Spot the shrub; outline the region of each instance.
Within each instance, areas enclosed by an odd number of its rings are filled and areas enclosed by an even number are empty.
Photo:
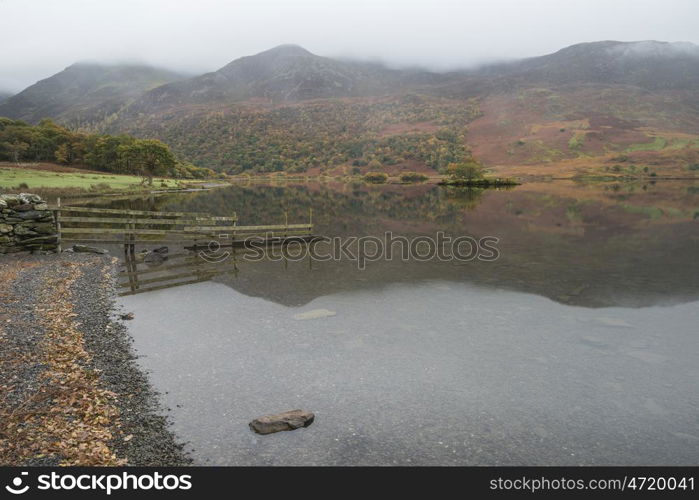
[[[420,173],[414,172],[406,172],[399,177],[402,182],[419,182],[427,180],[429,178],[425,175]]]
[[[453,181],[470,181],[483,178],[483,169],[481,165],[474,160],[468,160],[470,161],[455,163],[450,163],[447,168],[447,172]]]
[[[363,179],[367,182],[376,183],[385,183],[388,179],[388,174],[381,172],[369,172],[364,175]]]

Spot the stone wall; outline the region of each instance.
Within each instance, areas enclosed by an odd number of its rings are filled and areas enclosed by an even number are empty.
[[[24,193],[20,194],[12,194],[0,195],[0,254],[24,251],[56,251],[58,246],[54,216],[53,212],[48,209],[48,205],[37,195]]]

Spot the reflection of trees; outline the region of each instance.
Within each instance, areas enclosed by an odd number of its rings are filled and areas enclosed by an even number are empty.
[[[446,189],[446,198],[449,202],[462,209],[469,211],[474,210],[481,202],[484,189],[480,188],[464,187],[450,187]]]
[[[430,221],[444,223],[455,220],[465,211],[473,210],[480,202],[483,189],[445,188],[437,186],[367,186],[363,184],[336,184],[323,186],[297,185],[273,186],[267,185],[233,186],[200,193],[158,197],[154,207],[150,204],[149,209],[176,211],[200,211],[218,215],[237,213],[241,224],[254,224],[283,222],[286,211],[290,221],[304,221],[308,219],[309,209],[313,209],[314,223],[341,231],[360,226],[366,228],[379,217],[398,221],[419,222]]]
[[[104,199],[105,206],[143,210],[197,212],[203,212],[215,215],[230,215],[237,212],[239,224],[247,225],[284,223],[286,211],[289,223],[299,223],[307,221],[312,207],[316,232],[328,235],[367,234],[377,234],[389,230],[419,234],[436,230],[461,230],[463,215],[479,206],[485,188],[456,188],[431,185],[397,186],[370,186],[363,183],[332,183],[334,184],[236,185],[202,192],[186,193],[171,193],[155,196],[142,195],[125,199]]]
[[[284,222],[284,211],[288,210],[290,221],[306,221],[309,207],[313,208],[318,233],[326,235],[376,235],[388,231],[409,236],[435,233],[438,229],[450,235],[463,234],[495,235],[501,238],[501,258],[491,263],[474,262],[464,266],[435,262],[424,263],[378,262],[358,280],[356,266],[334,263],[315,264],[310,274],[306,262],[290,265],[288,270],[274,262],[244,266],[245,280],[236,281],[234,286],[248,294],[263,296],[279,302],[297,305],[321,295],[373,283],[429,279],[460,280],[514,289],[544,295],[560,302],[587,306],[650,305],[661,299],[695,300],[699,295],[699,281],[687,277],[698,276],[696,225],[692,220],[696,207],[696,199],[685,183],[656,186],[652,198],[641,188],[632,194],[606,189],[602,186],[569,188],[554,184],[544,186],[541,191],[519,190],[509,193],[492,193],[493,189],[445,188],[432,185],[408,186],[370,186],[348,183],[309,184],[303,185],[240,185],[199,193],[176,194],[105,202],[138,209],[209,212],[213,214],[238,213],[240,224]],[[656,206],[659,202],[683,212],[682,216],[664,216],[651,220],[652,213],[629,214],[628,207]],[[488,219],[483,221],[477,207],[485,200],[489,207]],[[580,228],[583,221],[585,231],[570,230]]]

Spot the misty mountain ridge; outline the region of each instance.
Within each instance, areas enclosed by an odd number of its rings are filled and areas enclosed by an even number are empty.
[[[0,115],[35,122],[47,117],[75,125],[85,122],[94,122],[118,111],[148,90],[178,79],[185,78],[182,74],[145,65],[129,64],[109,65],[87,62],[79,62],[50,77],[40,81],[6,100],[0,104]]]
[[[267,99],[274,102],[289,102],[313,99],[374,95],[395,91],[407,86],[432,83],[444,80],[445,76],[423,70],[405,71],[390,69],[381,64],[353,61],[341,61],[316,55],[297,45],[288,44],[279,46],[257,54],[236,59],[218,70],[191,79],[162,86],[145,94],[139,105],[144,106],[152,105],[156,106],[243,100],[256,97]]]
[[[497,78],[497,85],[514,86],[542,83],[558,85],[593,83],[636,85],[643,88],[652,89],[672,88],[681,89],[691,88],[699,84],[699,46],[688,42],[671,42],[645,41],[633,42],[601,41],[578,44],[564,48],[552,54],[505,63],[486,66],[468,73],[475,76]]]
[[[297,45],[283,45],[232,61],[215,71],[191,78],[145,66],[74,65],[0,103],[0,115],[36,122],[45,116],[82,129],[157,138],[167,142],[179,156],[196,164],[235,173],[247,170],[309,172],[338,168],[360,169],[377,164],[402,168],[437,170],[471,152],[487,165],[527,165],[596,157],[634,150],[650,156],[667,146],[666,157],[681,155],[683,164],[694,161],[699,130],[699,47],[691,43],[603,41],[577,44],[543,56],[442,73],[419,69],[395,69],[380,63],[333,59],[314,54]]]
[[[216,71],[189,78],[175,72],[143,65],[107,65],[92,63],[77,63],[11,97],[0,104],[0,115],[35,122],[47,116],[65,122],[95,122],[135,102],[134,108],[141,113],[153,108],[240,101],[258,97],[274,102],[292,102],[312,99],[382,95],[408,90],[419,90],[477,94],[539,84],[562,85],[594,83],[635,85],[647,89],[690,88],[699,84],[699,47],[689,42],[665,42],[651,41],[629,42],[603,41],[577,44],[548,55],[484,66],[471,70],[442,73],[417,69],[391,69],[380,63],[330,59],[316,55],[297,45],[281,45],[254,55],[236,59]]]

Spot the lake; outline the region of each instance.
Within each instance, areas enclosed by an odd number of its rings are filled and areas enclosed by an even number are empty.
[[[142,363],[169,409],[177,435],[188,443],[198,464],[348,465],[591,464],[699,464],[699,185],[685,182],[612,183],[536,182],[505,190],[448,189],[433,185],[374,185],[334,182],[243,184],[202,192],[109,201],[109,206],[172,211],[205,211],[217,215],[237,214],[242,225],[306,222],[311,208],[316,235],[343,238],[397,234],[411,240],[444,234],[450,237],[496,238],[497,259],[376,259],[361,267],[351,257],[327,260],[267,258],[259,263],[240,258],[237,273],[218,276],[212,281],[120,298],[123,308],[136,314],[129,326]],[[297,408],[315,411],[317,420],[307,429],[264,436],[251,433],[246,423],[258,416]]]

